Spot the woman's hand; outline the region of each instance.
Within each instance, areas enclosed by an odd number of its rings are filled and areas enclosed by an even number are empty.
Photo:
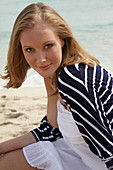
[[[26,146],[35,142],[36,142],[35,138],[34,137],[30,131],[29,133],[27,133],[21,136],[7,141],[0,143],[0,154],[5,153],[19,149],[20,149]]]

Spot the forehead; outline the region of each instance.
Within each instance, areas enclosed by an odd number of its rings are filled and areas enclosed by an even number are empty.
[[[36,23],[33,28],[23,30],[20,36],[20,41],[24,43],[39,41],[43,41],[55,39],[59,38],[58,36],[52,28],[45,24],[41,23]]]

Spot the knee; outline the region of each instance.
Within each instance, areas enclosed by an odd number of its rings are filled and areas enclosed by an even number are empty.
[[[14,151],[4,154],[0,159],[0,170],[14,170],[12,169],[20,170],[24,170],[22,169],[27,170],[38,170],[37,168],[33,168],[29,165],[25,159],[23,154],[22,151],[23,150],[16,150],[18,151]]]

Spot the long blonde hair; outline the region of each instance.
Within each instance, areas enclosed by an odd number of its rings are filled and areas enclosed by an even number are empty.
[[[35,3],[37,4],[32,4],[28,6],[24,9],[22,11],[18,16],[14,24],[10,40],[8,53],[7,60],[7,64],[5,68],[5,76],[1,76],[1,78],[6,79],[8,79],[8,84],[4,87],[11,88],[9,87],[17,88],[21,86],[21,85],[24,81],[26,77],[27,72],[30,67],[26,61],[24,56],[22,50],[20,42],[20,36],[21,32],[27,28],[31,28],[37,23],[41,21],[50,26],[65,43],[62,49],[62,62],[56,73],[54,80],[56,86],[57,77],[59,72],[64,66],[68,65],[82,62],[88,65],[93,66],[99,64],[99,61],[95,58],[89,54],[81,47],[75,39],[69,27],[62,17],[53,9],[47,5],[42,3]]]

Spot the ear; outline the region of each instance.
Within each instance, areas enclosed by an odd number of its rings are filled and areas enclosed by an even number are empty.
[[[61,44],[63,48],[64,45],[64,40],[61,39]]]

